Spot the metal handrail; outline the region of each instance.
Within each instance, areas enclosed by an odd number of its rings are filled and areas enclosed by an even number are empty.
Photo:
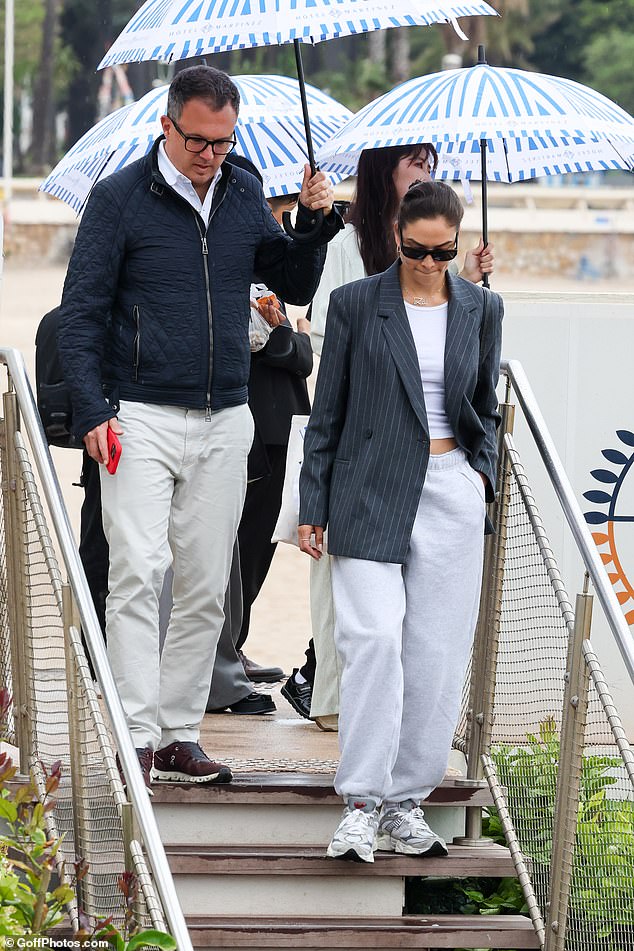
[[[84,636],[110,719],[122,766],[127,782],[128,792],[137,818],[167,922],[180,951],[194,951],[176,892],[170,869],[139,767],[136,753],[108,660],[102,632],[99,625],[56,473],[21,353],[13,348],[0,349],[0,362],[7,366],[11,386],[16,392],[22,420],[32,447],[35,461],[68,574],[69,581],[78,609]]]
[[[592,581],[595,590],[632,682],[634,685],[634,645],[630,631],[582,513],[537,401],[521,363],[516,360],[502,361],[501,371],[509,378],[522,409],[523,413],[574,538],[579,552]]]

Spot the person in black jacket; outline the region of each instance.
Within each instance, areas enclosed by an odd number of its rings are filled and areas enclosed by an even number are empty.
[[[242,625],[236,646],[242,657],[247,672],[257,681],[259,677],[258,667],[241,652],[249,633],[251,608],[267,576],[276,548],[271,539],[280,510],[292,415],[310,414],[310,402],[306,381],[313,369],[313,357],[310,339],[310,322],[304,317],[297,318],[297,332],[294,331],[286,315],[283,323],[272,330],[265,348],[252,353],[249,386],[249,403],[254,419],[256,436],[250,458],[250,480],[238,533],[241,568],[243,603]],[[281,223],[283,213],[296,206],[298,195],[267,199],[274,218]]]
[[[229,642],[224,629],[216,659],[207,710],[216,713],[227,711],[239,714],[273,713],[276,707],[269,695],[247,691],[245,677],[256,683],[269,683],[285,676],[281,668],[263,667],[248,658],[242,649],[249,632],[251,608],[268,574],[276,547],[271,540],[281,506],[288,443],[292,416],[311,412],[306,380],[312,371],[313,363],[309,321],[298,317],[296,333],[287,317],[285,306],[281,303],[280,324],[271,330],[266,345],[252,353],[249,383],[249,403],[255,423],[255,436],[248,462],[249,482],[238,532],[239,570],[234,577],[240,578],[241,598],[237,598],[230,581],[229,603],[241,602],[241,610],[231,612],[231,638]],[[275,218],[280,224],[282,213],[296,206],[298,195],[266,199]],[[237,156],[237,161],[261,181],[259,170],[247,160]]]
[[[225,782],[231,779],[230,769],[209,759],[197,742],[210,682],[234,543],[246,488],[246,460],[253,436],[253,421],[247,405],[249,288],[254,271],[282,298],[300,304],[309,302],[321,274],[327,241],[341,228],[341,219],[332,209],[332,188],[322,173],[305,173],[295,228],[311,237],[295,242],[274,222],[257,182],[249,174],[222,162],[234,146],[239,91],[224,72],[198,65],[179,72],[171,84],[160,136],[149,155],[97,183],[87,204],[65,281],[58,341],[65,375],[71,389],[75,432],[101,467],[103,523],[110,550],[109,585],[106,613],[109,656],[145,781]],[[165,570],[171,561],[174,567],[174,605],[163,650],[159,660],[158,601]],[[116,475],[106,472],[108,430],[120,436],[123,449]]]

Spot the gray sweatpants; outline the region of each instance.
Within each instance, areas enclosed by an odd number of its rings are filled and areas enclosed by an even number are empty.
[[[335,640],[342,667],[339,724],[340,762],[335,781],[335,790],[342,796],[371,796],[381,801],[424,800],[444,777],[460,706],[464,678],[477,617],[482,575],[485,504],[483,479],[468,463],[464,451],[457,449],[442,455],[431,455],[405,565],[337,556],[332,557],[332,578],[336,618]]]

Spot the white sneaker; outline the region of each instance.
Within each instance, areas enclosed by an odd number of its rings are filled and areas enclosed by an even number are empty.
[[[336,831],[327,849],[327,856],[331,858],[346,859],[354,861],[374,862],[374,851],[376,847],[376,834],[379,821],[379,813],[375,807],[371,812],[367,812],[362,809],[348,806],[344,809],[342,818]]]
[[[448,856],[448,851],[444,840],[431,829],[426,821],[422,810],[411,799],[404,803],[396,804],[384,807],[380,817],[377,835],[377,849],[381,851],[390,851],[406,854],[424,856]]]

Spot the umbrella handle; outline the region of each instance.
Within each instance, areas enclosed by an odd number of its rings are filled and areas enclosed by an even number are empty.
[[[286,233],[294,240],[299,243],[307,243],[312,241],[321,232],[324,215],[320,208],[314,214],[313,218],[314,224],[310,231],[297,231],[291,223],[291,212],[284,212],[282,216],[283,227]]]
[[[300,40],[294,39],[294,48],[299,86],[306,137],[308,161],[313,175],[317,170],[314,155],[305,86],[305,82]],[[307,243],[312,241],[321,231],[324,217],[322,209],[314,213],[313,219],[314,223],[310,231],[297,231],[292,225],[290,212],[284,212],[282,216],[283,227],[286,233],[298,243]]]

